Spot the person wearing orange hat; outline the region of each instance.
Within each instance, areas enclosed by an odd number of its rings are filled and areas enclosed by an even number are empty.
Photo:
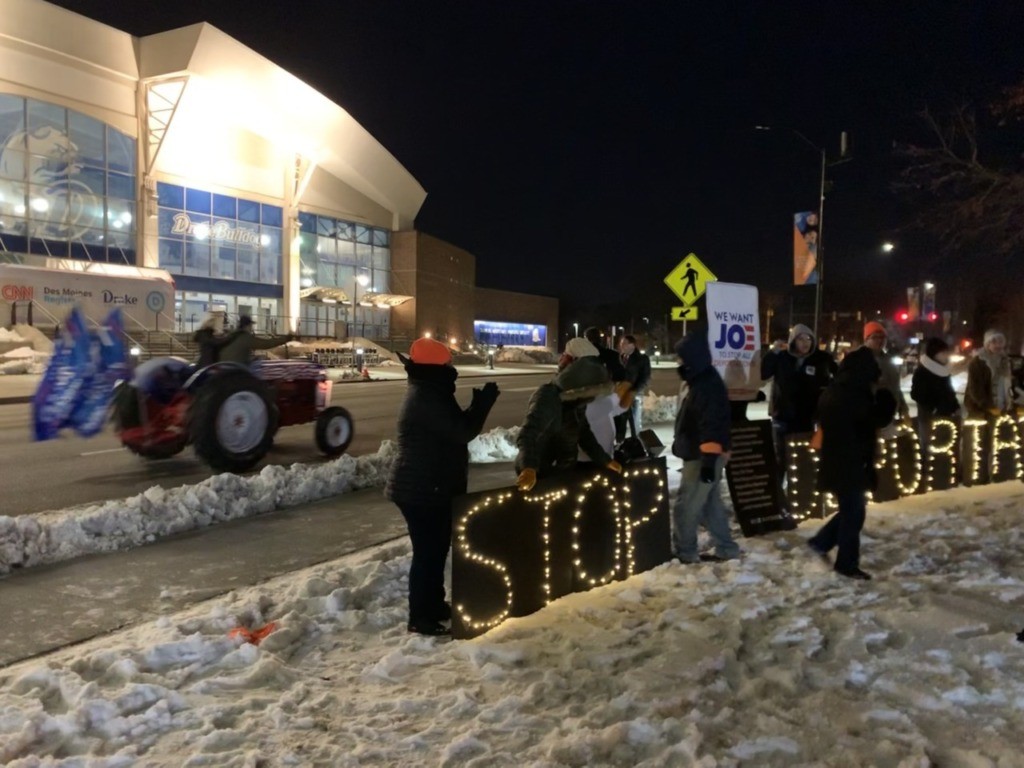
[[[457,371],[453,365],[450,349],[440,341],[421,337],[412,344],[408,357],[400,355],[408,376],[408,390],[399,414],[396,456],[385,487],[385,495],[398,506],[407,524],[413,551],[409,580],[409,610],[408,631],[428,635],[443,635],[451,632],[445,623],[451,619],[451,606],[445,601],[444,570],[449,551],[452,529],[452,503],[455,497],[466,493],[468,476],[468,443],[479,434],[499,394],[498,385],[492,381],[473,391],[471,405],[463,410],[455,398]]]
[[[877,389],[883,389],[889,391],[897,401],[897,418],[904,419],[909,418],[909,407],[902,391],[900,379],[900,368],[885,352],[888,334],[884,326],[876,321],[870,321],[864,325],[863,333],[864,347],[869,348],[873,353],[881,371],[881,377],[878,382]]]

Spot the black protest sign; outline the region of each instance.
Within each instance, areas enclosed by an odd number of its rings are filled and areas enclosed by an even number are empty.
[[[455,638],[475,637],[509,618],[531,614],[559,597],[622,579],[671,559],[671,544],[666,463],[662,457],[630,463],[621,476],[609,471],[583,466],[541,481],[527,494],[510,487],[469,494],[455,500],[452,551],[452,633]]]
[[[726,476],[734,511],[744,536],[754,536],[774,531],[792,529],[794,525],[785,510],[781,492],[780,475],[774,450],[771,421],[766,420],[734,421],[730,429],[731,444],[729,461],[726,468]]]

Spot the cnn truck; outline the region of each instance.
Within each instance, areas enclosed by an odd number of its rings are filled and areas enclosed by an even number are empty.
[[[159,269],[90,262],[81,262],[59,269],[0,263],[0,324],[28,323],[44,329],[61,324],[72,307],[78,305],[89,321],[102,322],[113,308],[120,308],[126,330],[173,330],[174,282],[169,273]]]

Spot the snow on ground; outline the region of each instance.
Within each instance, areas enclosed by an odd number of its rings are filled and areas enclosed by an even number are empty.
[[[24,341],[26,340],[15,331],[0,327],[0,343],[15,343]]]
[[[1012,636],[1024,622],[1024,536],[1020,531],[1021,485],[1010,483],[916,497],[870,508],[863,564],[877,575],[871,583],[847,581],[825,568],[802,544],[809,530],[744,541],[743,560],[714,566],[669,564],[622,582],[562,599],[530,617],[514,620],[472,641],[447,642],[405,633],[405,594],[409,564],[408,543],[396,542],[286,576],[5,670],[0,675],[0,762],[11,768],[55,766],[437,766],[651,766],[875,766],[882,768],[1024,766],[1024,647]],[[239,624],[255,630],[272,620],[278,627],[257,647],[227,634]]]

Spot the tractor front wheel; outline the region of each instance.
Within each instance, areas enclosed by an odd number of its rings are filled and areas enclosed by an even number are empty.
[[[340,456],[347,450],[354,437],[354,423],[351,415],[344,407],[332,406],[321,412],[316,420],[315,433],[316,444],[321,452],[330,457]]]

